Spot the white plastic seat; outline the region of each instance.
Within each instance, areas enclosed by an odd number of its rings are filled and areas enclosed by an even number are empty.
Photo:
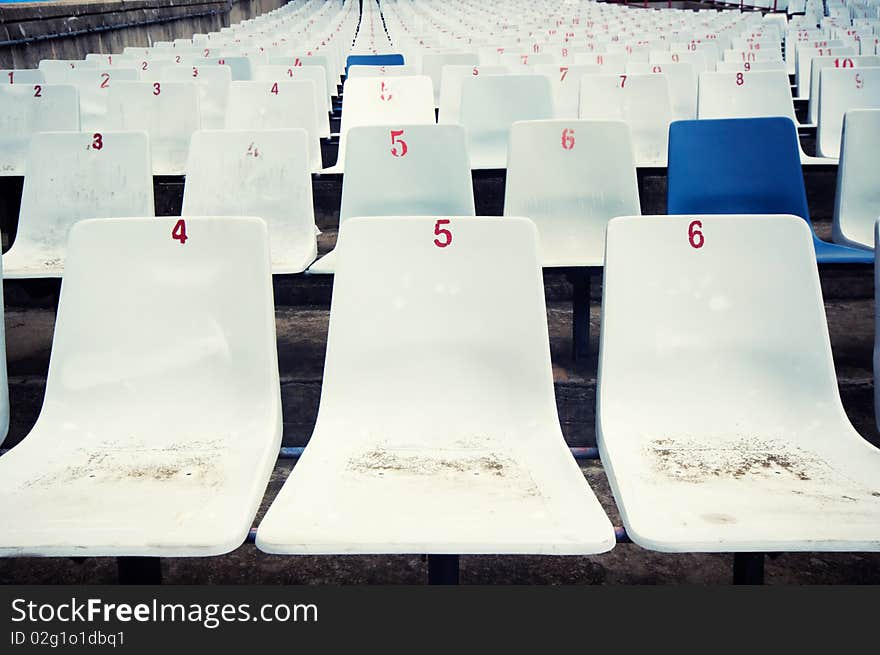
[[[550,81],[553,92],[554,112],[554,117],[558,119],[576,119],[578,115],[579,103],[580,80],[583,75],[601,73],[601,67],[597,65],[552,65],[539,65],[534,67],[535,72],[546,76]]]
[[[553,98],[549,80],[543,75],[524,74],[520,75],[482,75],[463,78],[459,121],[466,129],[469,158],[472,169],[497,169],[506,167],[510,127],[515,121],[553,119]]]
[[[661,74],[666,76],[669,86],[672,120],[690,120],[696,118],[697,109],[698,81],[692,64],[684,62],[664,64],[653,64],[641,62],[627,63],[626,70],[627,75]]]
[[[192,137],[183,198],[182,216],[234,215],[259,217],[267,222],[269,231],[273,274],[301,273],[315,260],[317,249],[309,158],[309,135],[305,129],[281,129],[277,130],[232,130],[196,132]]]
[[[177,217],[85,220],[71,229],[68,264],[60,297],[44,401],[37,423],[24,441],[0,458],[0,523],[0,556],[205,556],[226,553],[244,542],[276,460],[281,437],[280,389],[266,226],[254,218],[187,218],[184,241],[176,240]]]
[[[342,225],[319,416],[310,443],[257,529],[257,548],[275,554],[398,553],[461,554],[535,553],[561,555],[599,553],[614,547],[613,528],[564,443],[555,406],[543,288],[534,226],[526,219],[444,217],[357,218]]]
[[[752,72],[775,71],[786,71],[786,62],[782,61],[758,61],[756,62],[728,61],[726,62],[718,62],[716,66],[716,72]]]
[[[846,112],[844,119],[839,163],[837,173],[835,208],[833,219],[833,242],[856,247],[874,249],[874,225],[880,214],[880,186],[877,182],[876,156],[880,149],[880,108],[871,110],[853,110]]]
[[[19,176],[24,174],[28,149],[33,135],[40,132],[51,131],[78,131],[80,127],[79,103],[77,89],[73,85],[25,84],[0,85],[0,176]]]
[[[260,65],[254,73],[254,80],[264,82],[286,81],[295,80],[299,81],[310,80],[315,84],[316,115],[318,126],[318,138],[330,138],[331,134],[330,126],[331,98],[326,88],[326,78],[323,68],[316,66],[303,66],[297,67],[273,65]]]
[[[603,75],[582,76],[580,95],[580,118],[591,120],[622,120],[629,126],[635,154],[636,165],[643,167],[666,166],[669,124],[672,118],[672,112],[668,80],[663,74],[629,75]]]
[[[698,108],[697,115],[699,119],[724,118],[741,118],[775,116],[782,116],[790,119],[797,124],[788,76],[784,71],[721,72],[710,72],[702,73],[699,78]]]
[[[475,53],[425,53],[422,58],[422,74],[426,75],[431,79],[434,96],[434,101],[435,107],[439,107],[442,70],[445,65],[452,65],[477,66],[479,63],[479,56]]]
[[[4,277],[9,278],[30,278],[61,277],[63,271],[68,231],[79,219],[132,216],[151,216],[154,212],[153,187],[148,138],[145,132],[70,132],[60,133],[42,132],[34,135],[27,159],[28,172],[24,181],[17,233],[10,250],[3,255]]]
[[[346,80],[343,92],[343,103],[340,130],[340,139],[336,166],[329,170],[333,172],[343,172],[347,142],[347,134],[352,128],[360,126],[433,124],[436,122],[431,81],[427,76],[420,76],[382,77],[368,77]]]
[[[340,226],[352,217],[386,215],[475,215],[474,198],[464,130],[460,125],[400,125],[392,127],[364,126],[352,128],[345,164],[339,222]],[[336,250],[321,257],[307,270],[311,274],[333,274],[336,266]]]
[[[61,84],[66,83],[67,78],[67,74],[70,70],[81,69],[97,68],[98,62],[94,60],[66,60],[44,59],[39,62],[38,68],[43,74],[47,84]]]
[[[663,51],[651,51],[649,54],[649,63],[662,65],[665,64],[688,63],[692,65],[697,76],[701,73],[707,70],[715,70],[716,63],[714,62],[710,65],[707,61],[705,53],[692,51],[677,52]],[[719,65],[723,62],[716,62]]]
[[[309,135],[309,153],[310,171],[315,172],[321,171],[322,165],[319,136],[320,132],[315,83],[310,80],[296,80],[292,81],[235,81],[231,82],[225,129],[254,130],[297,128],[305,129]]]
[[[855,109],[880,109],[880,68],[864,68],[860,69],[840,68],[823,68],[820,73],[820,92],[817,137],[817,149],[820,157],[839,158],[844,113]]]
[[[207,59],[200,63],[202,67],[215,66],[227,66],[230,70],[232,81],[249,81],[254,79],[254,71],[259,64],[264,62],[261,59],[252,57],[242,56],[223,56],[223,57]]]
[[[625,70],[628,57],[625,52],[612,53],[606,52],[591,52],[589,53],[575,53],[573,62],[577,65],[596,65],[600,66],[603,74],[622,74]]]
[[[0,84],[42,84],[46,81],[42,70],[36,69],[2,69],[0,72]]]
[[[818,111],[820,88],[820,74],[822,69],[827,67],[850,68],[880,67],[880,56],[854,56],[852,57],[814,57],[812,60],[810,80],[810,90],[807,115],[809,124],[816,125],[818,121]]]
[[[77,87],[80,107],[80,130],[85,131],[91,131],[107,129],[108,125],[107,121],[108,99],[111,86],[118,81],[138,81],[138,72],[133,68],[116,68],[75,69],[68,72],[66,83]]]
[[[509,71],[506,67],[498,65],[481,65],[475,66],[465,66],[445,65],[442,69],[440,99],[438,118],[438,123],[458,123],[460,115],[462,80],[468,77],[484,75],[503,75]]]
[[[331,95],[335,97],[339,95],[337,86],[339,81],[339,74],[333,70],[333,67],[326,55],[293,55],[291,56],[271,56],[267,59],[266,63],[270,65],[280,65],[297,67],[309,65],[321,67],[325,72],[327,87]]]
[[[190,135],[200,128],[199,87],[189,82],[129,81],[118,81],[110,87],[107,105],[107,124],[111,130],[144,130],[149,134],[151,155],[154,175],[179,175],[185,172]]]
[[[528,216],[538,227],[542,267],[568,267],[603,266],[606,223],[615,216],[641,213],[635,164],[629,128],[622,121],[553,120],[518,122],[512,125],[504,205],[504,216]]]
[[[797,54],[796,67],[796,77],[795,84],[797,91],[797,98],[802,99],[808,99],[811,91],[811,67],[813,58],[821,56],[829,56],[845,58],[854,56],[859,54],[855,48],[839,46],[838,47],[818,48],[805,47],[799,46],[796,50]]]
[[[228,66],[203,66],[197,65],[171,65],[163,66],[158,75],[159,81],[182,82],[191,82],[197,84],[199,91],[199,102],[200,124],[201,129],[222,129],[225,125],[225,119],[231,81],[231,72]]]
[[[872,551],[880,549],[880,451],[863,439],[850,424],[839,397],[810,226],[797,216],[686,216],[618,217],[608,225],[598,385],[597,434],[601,457],[628,535],[641,547],[667,552]]]
[[[509,52],[501,53],[498,59],[498,65],[504,66],[513,72],[525,67],[532,67],[540,65],[556,64],[555,59],[553,55],[548,53],[528,53],[524,52],[520,53]]]

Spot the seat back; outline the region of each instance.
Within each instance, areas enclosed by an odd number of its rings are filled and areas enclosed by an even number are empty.
[[[553,93],[554,113],[554,118],[561,119],[577,119],[579,107],[580,79],[584,75],[601,73],[601,67],[597,65],[586,64],[578,65],[564,65],[551,64],[534,66],[534,71],[547,77],[551,84]]]
[[[107,129],[107,116],[109,92],[111,85],[118,81],[138,81],[138,72],[133,68],[114,67],[89,69],[83,68],[71,70],[67,73],[67,83],[77,87],[80,106],[80,123],[82,131],[91,131]]]
[[[818,122],[818,112],[820,89],[820,76],[821,70],[828,67],[841,68],[853,68],[880,67],[880,56],[870,56],[836,57],[814,57],[812,61],[808,110],[808,122],[814,124]]]
[[[460,114],[462,80],[470,76],[491,75],[505,75],[508,71],[507,67],[496,65],[481,65],[469,66],[447,65],[443,66],[441,74],[441,82],[438,123],[459,123]]]
[[[434,94],[435,107],[439,107],[442,70],[445,65],[454,65],[475,66],[479,64],[479,56],[475,53],[426,53],[422,58],[422,74],[426,75],[431,78]]]
[[[842,127],[844,114],[850,110],[880,108],[880,68],[864,68],[860,69],[840,68],[823,68],[820,73],[820,92],[817,137],[817,151],[821,157],[839,158]]]
[[[797,122],[788,76],[784,71],[741,72],[729,72],[701,73],[699,80],[699,87],[697,116],[701,119],[762,117],[767,116],[783,116]]]
[[[224,129],[231,79],[231,69],[227,66],[203,66],[196,64],[183,66],[179,65],[168,65],[162,66],[157,76],[159,81],[180,82],[192,82],[198,84],[199,94],[200,125],[201,129]]]
[[[880,216],[880,186],[877,182],[876,157],[880,149],[880,109],[866,110],[853,110],[846,112],[843,125],[840,161],[838,165],[833,229],[834,241],[874,249],[874,224]]]
[[[625,73],[629,75],[661,74],[666,76],[669,86],[672,120],[688,120],[696,118],[697,110],[697,100],[698,80],[691,63],[684,62],[664,64],[653,64],[642,62],[632,62],[627,64]]]
[[[346,63],[345,70],[347,75],[349,67],[353,65],[387,66],[404,65],[405,63],[403,55],[398,53],[393,53],[389,54],[363,55],[349,55],[346,59]]]

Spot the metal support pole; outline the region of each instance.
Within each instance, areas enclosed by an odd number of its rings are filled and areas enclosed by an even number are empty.
[[[459,555],[428,555],[428,585],[459,585]]]
[[[765,558],[763,553],[734,553],[734,559],[733,576],[735,585],[762,585],[764,582],[764,564]]]
[[[159,557],[130,556],[132,557],[117,557],[118,575],[119,583],[123,585],[158,585],[162,583],[161,563]]]

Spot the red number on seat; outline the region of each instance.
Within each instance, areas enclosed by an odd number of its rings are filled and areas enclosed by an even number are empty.
[[[105,73],[101,73],[101,76],[102,80],[99,86],[100,89],[108,88],[109,80],[110,80],[110,76],[108,73],[104,72]]]
[[[837,57],[834,61],[835,67],[850,68],[854,67],[854,61],[850,58],[841,59]]]
[[[141,70],[143,71],[147,71],[148,69],[148,62],[146,61],[142,61],[141,66]]]
[[[560,65],[559,70],[561,74],[560,81],[564,81],[566,77],[569,70],[569,67],[565,66],[561,66]]]
[[[175,57],[175,63],[179,64],[181,60],[180,54]]]
[[[158,82],[157,82],[153,84],[153,95],[156,96],[160,95],[161,89],[160,83]]]
[[[198,69],[197,67],[193,67],[192,70],[192,76],[193,78],[197,78],[199,74]]]
[[[751,67],[750,63],[748,62],[744,62],[744,66],[743,66],[745,71],[750,71]]]
[[[178,240],[183,246],[188,238],[186,232],[186,225],[184,219],[179,219],[172,230],[171,235],[174,240]]]
[[[252,156],[255,158],[259,157],[259,153],[258,148],[253,142],[251,142],[245,155]]]
[[[14,73],[13,71],[9,71],[7,74],[9,79],[9,83],[12,84],[14,83]]]
[[[434,233],[437,236],[442,236],[446,239],[442,241],[438,239],[434,239],[434,243],[437,247],[444,248],[452,244],[452,234],[450,230],[441,228],[441,225],[451,224],[449,219],[438,219],[435,224]]]
[[[294,62],[294,67],[300,67],[303,65],[301,59],[297,57]]]
[[[382,80],[380,89],[381,93],[380,94],[380,99],[384,101],[390,101],[393,97],[390,91],[390,89],[386,89],[386,83]]]
[[[575,144],[574,129],[567,128],[562,130],[561,141],[562,148],[565,150],[572,150]]]
[[[705,239],[701,230],[702,226],[702,222],[698,220],[695,220],[690,223],[688,230],[688,238],[691,246],[696,249],[703,247]]]
[[[392,147],[390,151],[394,157],[402,157],[406,155],[408,151],[408,147],[405,141],[399,138],[404,134],[404,130],[391,130],[390,134]],[[399,144],[400,148],[395,147]]]
[[[101,150],[103,147],[103,139],[101,133],[94,133],[93,135],[92,148],[96,150]]]
[[[857,89],[862,89],[864,85],[864,81],[862,78],[860,73],[856,73],[855,78],[855,85]]]
[[[472,70],[472,75],[474,76],[478,76],[479,74],[479,70],[475,65]]]
[[[736,85],[741,87],[744,83],[744,75],[741,71],[736,74]]]
[[[34,97],[38,97],[36,98],[42,97],[41,93],[42,89],[41,85],[37,84],[39,85],[34,85]]]
[[[528,55],[524,54],[525,55],[520,55],[521,62],[523,65],[527,65],[528,63]]]
[[[627,75],[619,75],[620,81],[620,89],[625,88],[626,78],[627,80]]]
[[[287,72],[288,76],[292,78],[293,76],[293,72],[292,67],[291,67],[287,69]]]
[[[679,54],[677,53],[673,53],[671,56],[672,61],[676,63],[678,63],[680,59]]]
[[[271,93],[275,95],[278,95],[279,91],[277,82],[274,82],[272,86],[270,92]]]

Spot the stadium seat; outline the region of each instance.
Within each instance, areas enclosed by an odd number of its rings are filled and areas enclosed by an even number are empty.
[[[310,171],[315,172],[321,171],[322,165],[319,136],[320,132],[315,83],[310,80],[296,80],[294,81],[235,81],[231,82],[226,118],[226,129],[241,130],[254,130],[302,128],[309,133],[309,153]]]
[[[37,69],[2,69],[0,72],[0,84],[41,84],[45,83],[45,77],[42,70]]]
[[[602,73],[610,75],[624,74],[628,57],[625,52],[614,53],[602,52],[592,52],[590,53],[576,53],[574,57],[574,63],[578,65],[597,65],[601,67]]]
[[[265,223],[249,218],[142,218],[83,220],[71,230],[67,264],[58,309],[44,401],[38,420],[24,441],[0,458],[0,523],[0,556],[207,556],[230,552],[245,540],[277,458],[282,432],[274,311]]]
[[[805,47],[797,47],[796,77],[795,84],[797,91],[797,98],[804,99],[808,99],[811,90],[810,85],[812,59],[821,56],[829,56],[846,58],[855,56],[859,54],[855,48],[848,47],[813,48]]]
[[[257,529],[257,548],[274,554],[424,553],[431,554],[589,554],[611,550],[615,541],[612,526],[564,443],[555,406],[544,295],[534,226],[527,220],[444,216],[356,218],[341,226],[320,407],[314,432],[300,460]]]
[[[844,118],[840,159],[838,165],[834,216],[833,221],[833,240],[837,243],[855,247],[874,249],[874,225],[880,214],[880,188],[876,166],[876,157],[880,150],[880,109],[847,111]]]
[[[199,100],[200,122],[201,129],[222,129],[225,125],[225,119],[231,81],[231,72],[228,66],[207,66],[195,65],[189,66],[169,65],[161,68],[158,77],[159,81],[180,82],[197,82],[199,90]]]
[[[781,71],[786,72],[786,63],[782,61],[762,61],[754,62],[730,61],[728,62],[719,62],[716,66],[715,72],[750,72]]]
[[[597,65],[563,65],[551,64],[534,66],[534,72],[546,76],[550,81],[553,92],[554,118],[571,120],[577,119],[579,107],[580,80],[584,75],[601,73],[601,67]]]
[[[814,125],[818,124],[818,113],[820,90],[820,76],[821,70],[827,67],[846,68],[880,67],[880,56],[855,56],[853,57],[814,57],[812,61],[811,74],[811,88],[808,105],[807,123]]]
[[[769,116],[785,116],[797,124],[788,76],[784,71],[762,71],[760,72],[706,72],[700,74],[697,117],[701,119],[764,117]]]
[[[3,255],[4,277],[9,278],[60,277],[63,271],[68,230],[81,219],[154,215],[153,187],[148,138],[144,132],[79,132],[51,133],[34,134],[27,160],[28,173],[24,181],[17,234],[10,250]]]
[[[544,75],[524,74],[519,75],[482,75],[466,77],[462,80],[461,99],[459,121],[466,129],[470,164],[472,169],[500,169],[506,167],[510,126],[516,121],[553,119],[553,102],[550,82]]]
[[[668,552],[880,551],[880,452],[855,432],[844,411],[837,385],[811,231],[801,218],[786,215],[724,216],[690,215],[616,218],[608,225],[597,402],[597,438],[603,463],[628,536],[641,547]]]
[[[74,85],[26,84],[0,85],[0,176],[20,176],[24,174],[28,149],[32,136],[39,132],[52,131],[79,131],[80,121],[78,93]]]
[[[44,59],[39,62],[38,68],[43,74],[47,84],[62,84],[66,82],[68,71],[76,69],[92,69],[97,68],[98,62],[94,60],[74,60],[52,59]]]
[[[823,68],[820,74],[820,93],[817,138],[817,149],[820,157],[839,158],[844,113],[856,109],[871,109],[880,108],[880,68],[851,69],[847,68]]]
[[[790,214],[802,217],[811,227],[795,126],[787,117],[678,121],[670,126],[667,208],[668,214]],[[861,250],[819,240],[814,234],[814,245],[818,262],[823,264],[872,263],[872,254]]]
[[[335,97],[339,95],[337,85],[339,80],[339,76],[333,69],[327,56],[323,55],[298,55],[294,56],[287,56],[269,57],[266,63],[270,65],[280,65],[292,67],[309,66],[319,66],[325,71],[327,88],[331,95]]]
[[[664,64],[653,64],[642,62],[627,63],[626,75],[662,74],[666,76],[669,85],[672,120],[688,120],[697,118],[698,79],[692,64],[684,62]]]
[[[345,162],[339,223],[343,224],[352,217],[386,215],[475,215],[474,198],[464,130],[460,125],[399,125],[390,127],[378,126],[362,126],[353,128],[349,133],[350,142]],[[336,252],[331,250],[308,269],[309,274],[333,274],[336,266]]]
[[[663,74],[629,75],[584,75],[581,80],[579,114],[581,119],[596,120],[623,120],[630,128],[636,163],[640,167],[666,167],[669,122],[672,116],[669,83]]]
[[[242,56],[224,56],[216,59],[207,59],[199,62],[202,67],[213,66],[224,66],[229,67],[232,81],[249,81],[254,79],[254,70],[261,61],[257,62],[254,58]]]
[[[527,216],[535,222],[539,233],[540,258],[543,267],[585,267],[602,266],[604,258],[605,228],[607,221],[616,216],[640,213],[639,194],[629,128],[625,123],[614,121],[554,120],[519,122],[512,124],[504,206],[504,216]]]
[[[404,56],[398,53],[392,54],[362,55],[349,55],[346,59],[346,63],[345,70],[347,75],[349,67],[353,65],[388,66],[405,65]]]
[[[431,82],[426,75],[399,77],[368,77],[346,80],[343,93],[344,97],[340,130],[340,141],[336,165],[327,172],[341,172],[344,167],[347,139],[347,133],[356,126],[435,124],[435,115]]]
[[[498,65],[481,65],[475,66],[463,66],[447,65],[442,68],[440,99],[438,118],[438,123],[458,123],[460,115],[462,80],[470,76],[489,75],[505,75],[508,71],[506,67]]]
[[[472,67],[479,64],[479,59],[477,53],[426,53],[422,58],[422,74],[427,75],[431,79],[434,92],[434,97],[435,107],[439,107],[442,70],[445,65],[463,65]]]
[[[208,216],[212,215],[255,216],[266,221],[269,229],[273,274],[301,273],[315,260],[317,249],[309,158],[309,135],[305,129],[278,129],[274,130],[233,130],[196,132],[192,137],[183,198],[182,216]]]
[[[413,66],[409,65],[381,66],[353,65],[348,68],[347,79],[352,79],[364,77],[390,77],[420,75],[419,71]]]
[[[326,88],[326,78],[323,69],[317,66],[305,66],[297,67],[273,65],[260,65],[254,73],[254,79],[258,81],[267,82],[298,80],[312,80],[315,85],[316,112],[318,127],[318,137],[323,138],[330,138],[331,134],[330,125],[331,97]]]
[[[112,84],[119,81],[138,81],[138,73],[134,68],[116,68],[76,69],[68,72],[66,84],[71,84],[77,87],[80,106],[80,130],[91,132],[108,128],[107,116],[109,92]]]
[[[107,118],[108,130],[145,130],[149,135],[154,175],[179,175],[184,173],[190,137],[200,127],[199,102],[199,88],[195,84],[179,82],[118,81],[109,88]]]

